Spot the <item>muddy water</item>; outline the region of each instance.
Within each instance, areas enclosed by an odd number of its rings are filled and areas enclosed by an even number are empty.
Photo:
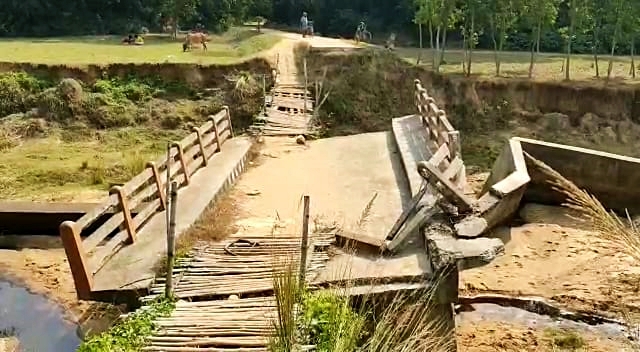
[[[75,351],[82,341],[77,334],[77,327],[64,319],[62,308],[40,295],[30,293],[24,288],[0,279],[0,331],[14,333],[20,342],[21,350],[26,351],[50,352]]]
[[[533,313],[523,309],[511,307],[506,307],[495,304],[487,303],[476,303],[470,305],[456,315],[456,323],[487,321],[498,321],[512,323],[526,326],[538,329],[552,328],[565,329],[569,329],[585,333],[601,335],[601,336],[614,338],[628,335],[626,327],[620,324],[611,323],[589,324],[585,322],[576,321],[565,319],[558,319],[545,315]]]

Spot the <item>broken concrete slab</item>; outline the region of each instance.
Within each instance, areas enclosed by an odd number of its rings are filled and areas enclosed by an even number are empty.
[[[485,265],[504,253],[504,244],[500,239],[483,237],[472,239],[462,239],[440,234],[425,233],[425,241],[435,270],[452,261],[456,262],[459,270],[463,270],[470,269]]]

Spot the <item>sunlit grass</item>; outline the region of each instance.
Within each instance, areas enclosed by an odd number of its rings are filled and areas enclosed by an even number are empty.
[[[182,53],[182,37],[174,41],[166,35],[146,35],[144,46],[126,45],[121,43],[122,37],[114,36],[98,36],[51,38],[36,39],[32,38],[6,39],[0,40],[0,50],[3,54],[0,60],[6,62],[28,62],[32,63],[77,65],[88,64],[130,63],[161,63],[166,62],[208,64],[229,64],[236,63],[255,55],[274,46],[281,38],[274,34],[258,33],[252,28],[241,27],[232,29],[223,35],[211,35],[206,52],[196,48],[190,52]]]
[[[173,131],[154,130],[142,128],[127,128],[129,129],[110,130],[82,135],[69,136],[69,132],[59,131],[52,131],[50,135],[44,138],[26,139],[19,145],[3,152],[3,157],[0,161],[0,199],[47,200],[65,201],[70,200],[85,200],[99,199],[105,195],[111,183],[124,183],[141,171],[147,162],[157,159],[165,150],[167,141],[180,139],[184,133]]]
[[[533,78],[539,81],[557,81],[564,80],[565,76],[563,68],[564,55],[559,53],[541,53],[536,59]],[[502,52],[501,57],[501,77],[511,77],[528,78],[528,73],[530,56],[530,52]],[[570,79],[578,81],[595,80],[595,67],[592,55],[573,55],[571,61]],[[490,77],[495,77],[495,69],[494,52],[486,50],[473,51],[471,73],[475,75]],[[463,74],[462,63],[464,56],[464,51],[455,49],[446,49],[444,59],[445,63],[440,68],[441,72]],[[406,48],[396,48],[396,52],[404,59],[415,64],[421,52],[421,66],[431,68],[432,49]],[[629,83],[640,82],[640,71],[638,78],[634,82],[629,74],[630,66],[630,57],[622,56],[616,56],[613,63],[612,78],[616,80],[624,80]],[[608,61],[608,56],[599,56],[599,63],[600,76],[603,81],[606,76]]]

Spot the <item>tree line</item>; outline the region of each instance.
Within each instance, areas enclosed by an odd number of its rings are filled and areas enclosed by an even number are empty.
[[[496,74],[500,73],[501,53],[507,50],[527,51],[531,53],[530,72],[540,51],[566,53],[565,74],[569,75],[572,53],[593,54],[597,75],[600,75],[599,54],[634,54],[637,34],[640,30],[640,0],[348,0],[74,0],[61,1],[45,0],[5,0],[0,8],[0,36],[50,36],[92,34],[122,34],[145,27],[152,31],[160,31],[169,19],[175,19],[185,29],[201,24],[211,31],[223,31],[232,26],[259,16],[280,24],[297,25],[302,11],[308,12],[317,32],[327,35],[352,36],[359,21],[366,22],[375,39],[384,40],[387,34],[394,31],[403,44],[434,48],[433,63],[436,70],[441,63],[448,43],[463,47],[465,54],[465,72],[470,75],[474,50],[481,48],[495,50]],[[605,73],[610,74],[612,65],[610,60]],[[635,75],[635,61],[629,72]]]

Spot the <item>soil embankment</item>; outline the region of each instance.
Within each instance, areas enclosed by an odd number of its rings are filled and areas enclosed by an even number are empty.
[[[53,65],[5,62],[0,62],[0,72],[18,72],[22,71],[32,74],[45,77],[52,80],[60,80],[66,78],[73,78],[92,85],[96,80],[106,77],[128,78],[132,76],[139,77],[161,77],[166,82],[177,82],[186,83],[197,88],[211,88],[218,87],[226,81],[229,75],[238,72],[251,72],[255,74],[269,74],[271,69],[270,65],[265,59],[257,58],[233,65],[202,65],[182,63],[140,64],[126,63],[119,63],[104,65],[84,65],[80,66],[64,65]]]

